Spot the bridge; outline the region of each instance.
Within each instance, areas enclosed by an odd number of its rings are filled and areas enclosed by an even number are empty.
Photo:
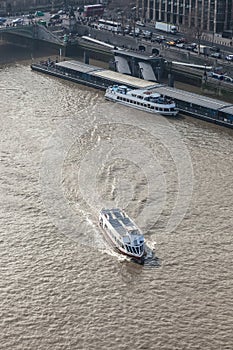
[[[48,28],[41,24],[36,23],[34,24],[26,25],[8,26],[0,27],[0,38],[2,39],[6,39],[10,37],[15,37],[14,43],[16,43],[18,37],[34,40],[40,40],[62,46],[66,46],[66,43],[50,30]]]

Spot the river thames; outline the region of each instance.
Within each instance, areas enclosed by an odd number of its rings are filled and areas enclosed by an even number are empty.
[[[1,110],[1,170],[0,249],[1,277],[0,281],[1,319],[1,349],[12,350],[32,349],[125,350],[140,349],[147,350],[194,349],[229,350],[233,349],[233,270],[232,215],[233,199],[232,182],[233,156],[233,131],[184,116],[174,119],[156,116],[105,101],[104,92],[30,71],[30,61],[18,61],[0,67]],[[101,207],[122,207],[142,229],[148,246],[155,251],[156,259],[141,266],[126,260],[112,251],[103,239],[98,223],[98,214]]]

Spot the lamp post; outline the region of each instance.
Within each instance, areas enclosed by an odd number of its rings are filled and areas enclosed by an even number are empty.
[[[138,8],[134,7],[130,10],[132,10],[133,22],[133,36],[135,39],[135,30],[136,22],[135,24],[136,20],[136,9]]]

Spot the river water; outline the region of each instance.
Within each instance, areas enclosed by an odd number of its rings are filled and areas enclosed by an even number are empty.
[[[104,101],[103,92],[30,71],[30,61],[0,67],[1,108],[1,169],[0,250],[1,276],[0,281],[1,349],[76,349],[80,350],[135,349],[200,349],[233,349],[233,299],[232,186],[233,150],[233,131],[183,116],[173,119],[152,115]],[[149,250],[155,251],[155,257],[142,266],[130,262],[113,252],[103,239],[98,223],[98,213],[101,207],[123,207],[143,230]]]

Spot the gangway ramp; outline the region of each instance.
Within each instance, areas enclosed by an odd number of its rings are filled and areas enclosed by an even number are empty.
[[[139,64],[141,75],[143,79],[150,81],[157,81],[157,80],[152,67],[150,63],[146,62],[141,62],[137,63]]]
[[[116,55],[115,58],[115,63],[117,72],[124,74],[132,75],[131,74],[131,72],[127,59],[123,57],[119,56]]]

